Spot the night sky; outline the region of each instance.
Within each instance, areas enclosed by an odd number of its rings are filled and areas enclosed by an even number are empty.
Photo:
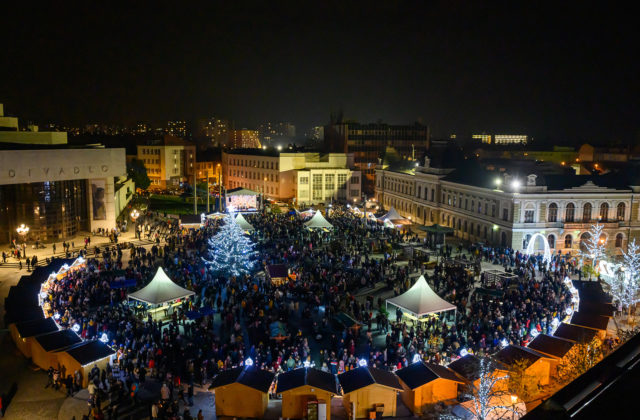
[[[454,1],[426,5],[390,0],[384,3],[352,2],[239,3],[234,1],[217,4],[160,6],[147,2],[124,10],[81,3],[65,10],[65,2],[52,2],[53,7],[3,5],[3,18],[0,27],[0,98],[6,112],[43,123],[47,121],[80,125],[89,122],[133,123],[140,120],[158,123],[170,119],[191,119],[213,115],[234,119],[237,126],[251,127],[264,120],[288,120],[296,124],[300,133],[310,126],[327,123],[331,112],[343,109],[345,117],[364,122],[382,120],[393,123],[429,123],[435,136],[476,132],[527,134],[559,144],[580,141],[629,143],[640,138],[639,97],[638,25],[631,10],[593,8],[590,1],[567,4],[531,2],[532,6]]]

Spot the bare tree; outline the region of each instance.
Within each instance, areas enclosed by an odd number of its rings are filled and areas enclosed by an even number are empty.
[[[597,266],[597,261],[604,258],[605,254],[605,249],[606,239],[602,235],[603,225],[597,223],[592,225],[588,232],[589,237],[582,244],[585,249],[580,249],[580,254],[583,259],[590,261],[590,267],[589,276]]]
[[[564,358],[564,360],[558,365],[557,378],[560,383],[564,384],[569,382],[581,375],[594,366],[604,357],[604,349],[601,340],[595,337],[590,341],[585,341],[577,343]]]
[[[487,358],[481,358],[478,373],[479,380],[475,383],[471,385],[471,393],[466,395],[471,401],[471,405],[470,409],[477,420],[482,420],[508,418],[518,418],[526,413],[519,409],[517,397],[511,394],[506,385],[510,375],[504,374],[499,374],[496,370],[491,360]],[[440,418],[456,418],[444,416]]]

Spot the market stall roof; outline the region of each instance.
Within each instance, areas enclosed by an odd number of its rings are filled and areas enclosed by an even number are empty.
[[[231,189],[226,191],[225,195],[228,196],[238,196],[245,195],[258,196],[259,194],[260,193],[244,188],[234,188],[236,189]]]
[[[278,374],[276,393],[280,393],[307,385],[316,388],[335,394],[339,394],[335,375],[313,368],[300,368]]]
[[[549,356],[528,348],[514,345],[509,345],[494,355],[494,358],[505,365],[509,366],[517,362],[521,361],[528,367],[542,358],[549,358]]]
[[[316,211],[314,215],[309,221],[305,223],[305,226],[309,228],[333,228],[333,225],[330,223],[325,219],[320,211]]]
[[[597,335],[597,330],[592,329],[576,325],[569,324],[565,323],[561,323],[556,330],[553,335],[559,337],[576,342],[581,343],[587,343],[591,341]]]
[[[454,230],[450,227],[444,226],[437,224],[432,224],[434,225],[426,226],[420,226],[419,229],[426,232],[430,233],[439,234],[446,234],[453,233]]]
[[[23,322],[16,323],[17,330],[21,338],[27,338],[49,333],[59,331],[59,330],[53,318],[43,318],[39,319]]]
[[[466,379],[473,381],[477,380],[480,376],[480,372],[481,362],[479,358],[472,354],[468,354],[450,363],[447,367]]]
[[[56,332],[40,335],[35,337],[36,340],[44,350],[48,352],[63,349],[72,345],[78,344],[83,340],[74,332],[70,330],[61,330]]]
[[[78,344],[64,350],[68,354],[75,360],[84,366],[110,356],[116,352],[103,342],[96,340],[92,341],[89,341]]]
[[[601,315],[579,312],[574,312],[572,317],[570,321],[571,324],[577,325],[588,328],[599,330],[606,330],[609,322],[609,318],[605,316],[599,316]]]
[[[566,339],[545,334],[539,334],[533,341],[529,343],[528,348],[538,351],[538,352],[550,355],[560,359],[564,357],[574,346],[575,342]]]
[[[268,273],[271,278],[279,278],[288,277],[288,270],[286,265],[284,264],[273,264],[267,266],[267,271]]]
[[[367,366],[363,366],[344,372],[337,376],[344,393],[349,393],[373,384],[381,385],[392,389],[403,390],[396,375],[391,372]]]
[[[449,380],[461,383],[465,383],[465,379],[449,368],[435,364],[421,361],[412,364],[400,370],[396,371],[397,376],[411,389],[415,389],[428,383],[440,378]]]
[[[129,294],[128,297],[150,304],[159,304],[187,297],[195,294],[194,292],[181,287],[176,284],[169,278],[161,267],[159,267],[157,273],[149,284],[143,288],[135,292]]]
[[[432,313],[437,313],[450,310],[455,310],[456,306],[446,301],[437,295],[431,288],[425,280],[424,276],[421,276],[412,287],[403,294],[393,298],[387,299],[387,302],[392,304],[412,314],[417,317],[420,317]]]
[[[238,214],[235,219],[236,224],[243,230],[247,231],[251,231],[255,229],[254,228],[250,223],[248,223],[241,213],[238,213]]]
[[[211,390],[223,386],[229,385],[233,383],[239,383],[267,394],[275,375],[274,373],[251,366],[247,366],[245,367],[238,367],[222,371],[214,379],[209,388]]]

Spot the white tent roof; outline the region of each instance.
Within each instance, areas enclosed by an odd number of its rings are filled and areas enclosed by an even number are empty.
[[[129,294],[128,297],[150,304],[159,304],[190,296],[196,293],[181,287],[176,284],[169,278],[161,267],[159,267],[157,273],[149,284],[143,288],[135,292]]]
[[[405,218],[398,213],[393,206],[392,206],[387,213],[379,218],[379,219],[383,221],[387,219],[392,221],[397,220],[404,220]]]
[[[332,226],[322,215],[320,211],[316,211],[314,215],[309,221],[305,223],[305,226],[309,228],[333,228],[333,224]]]
[[[432,313],[437,313],[449,310],[455,310],[456,306],[439,297],[431,288],[426,281],[423,275],[416,282],[411,288],[401,295],[393,298],[387,299],[387,302],[399,307],[412,314],[417,317],[420,317]]]
[[[249,223],[246,220],[241,213],[238,213],[238,214],[235,219],[235,221],[242,230],[249,231],[254,230],[254,227]]]

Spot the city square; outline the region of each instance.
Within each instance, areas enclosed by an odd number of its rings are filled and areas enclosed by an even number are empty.
[[[0,72],[0,418],[37,420],[388,419],[463,420],[636,418],[633,400],[640,369],[640,328],[636,314],[640,295],[640,157],[636,45],[638,26],[624,6],[472,2],[241,2],[152,4],[6,4]]]

